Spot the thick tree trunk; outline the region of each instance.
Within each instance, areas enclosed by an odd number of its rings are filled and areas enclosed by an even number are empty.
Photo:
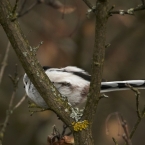
[[[94,141],[93,140],[91,128],[87,128],[86,130],[78,131],[80,132],[75,132],[73,133],[75,142],[75,145],[94,145]]]

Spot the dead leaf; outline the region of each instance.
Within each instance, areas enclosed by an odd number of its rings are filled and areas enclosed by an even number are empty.
[[[74,144],[74,138],[71,136],[64,136],[63,138],[65,142],[66,143],[70,144]]]

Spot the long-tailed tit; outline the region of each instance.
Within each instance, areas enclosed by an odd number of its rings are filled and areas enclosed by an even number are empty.
[[[74,106],[84,103],[86,101],[88,92],[89,92],[89,89],[91,77],[88,73],[81,69],[73,66],[67,66],[69,67],[59,68],[61,69],[55,68],[44,67],[42,68],[46,71],[45,72],[51,81],[58,90],[62,95],[67,97],[69,102]],[[122,81],[106,82],[102,82],[101,85],[101,93],[115,91],[124,90],[128,90],[129,88],[125,85],[128,84],[139,89],[145,89],[145,80],[129,80],[127,81]],[[45,108],[49,107],[47,105],[34,86],[31,82],[27,75],[28,74],[25,74],[23,80],[25,87],[26,92],[29,98],[33,101],[39,106]]]

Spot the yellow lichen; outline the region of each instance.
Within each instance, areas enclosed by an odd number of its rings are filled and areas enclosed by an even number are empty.
[[[72,122],[72,125],[74,129],[74,131],[82,131],[82,130],[87,128],[89,124],[90,123],[86,120],[82,121],[76,122]]]

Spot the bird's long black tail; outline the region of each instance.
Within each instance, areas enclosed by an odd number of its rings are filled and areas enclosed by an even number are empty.
[[[128,90],[131,88],[127,87],[126,83],[127,84],[128,84],[135,88],[141,89],[145,89],[145,80],[128,80],[126,81],[120,81],[106,82],[102,82],[101,85],[101,93],[106,92],[117,91],[124,90]]]

